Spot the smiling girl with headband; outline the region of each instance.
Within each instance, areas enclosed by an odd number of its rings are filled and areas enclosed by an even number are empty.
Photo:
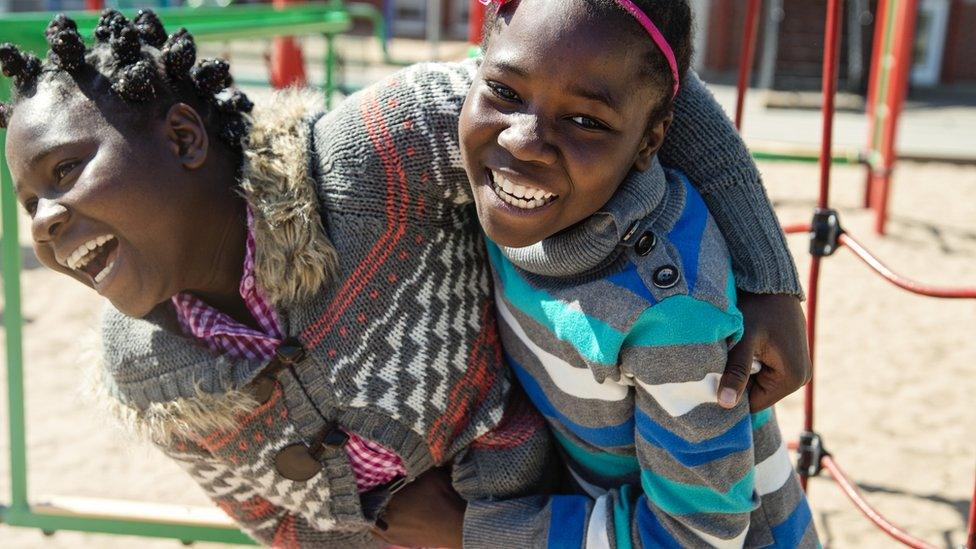
[[[255,107],[233,86],[226,62],[197,61],[193,37],[183,29],[168,37],[156,16],[144,10],[133,21],[108,10],[95,30],[96,45],[87,47],[72,20],[58,15],[46,31],[51,50],[45,62],[8,44],[0,46],[0,67],[16,86],[12,104],[0,106],[0,127],[7,127],[7,154],[18,198],[30,217],[35,251],[44,265],[90,286],[110,302],[103,324],[105,401],[185,468],[223,510],[261,543],[283,547],[355,547],[376,545],[375,535],[393,539],[418,523],[426,545],[460,546],[460,524],[470,524],[474,546],[519,547],[548,541],[531,535],[524,521],[499,522],[521,498],[545,493],[550,453],[544,424],[512,389],[494,321],[488,264],[458,146],[458,117],[475,74],[475,63],[423,65],[407,69],[353,96],[331,113],[322,114],[320,98],[296,92],[277,94],[270,103]],[[691,78],[676,99],[680,115],[672,133],[671,160],[711,189],[705,195],[735,245],[739,288],[795,301],[800,289],[781,235],[745,149],[700,83]],[[541,12],[563,26],[578,17],[568,6],[599,6],[592,2],[540,2]],[[756,318],[762,333],[777,329],[793,308],[765,307]],[[771,395],[785,394],[797,385],[785,378],[763,385]],[[572,194],[554,186],[536,199],[556,203]],[[567,121],[589,128],[597,121],[574,111]],[[450,490],[481,504],[464,517],[466,503]],[[556,513],[556,527],[579,525],[576,514],[567,523]],[[403,508],[419,511],[423,519],[411,524]],[[619,44],[640,45],[620,29]],[[649,106],[658,100],[635,87]],[[595,140],[589,150],[607,159]],[[557,37],[538,35],[542,47]],[[486,537],[478,525],[497,529]]]
[[[499,324],[507,360],[535,406],[547,417],[579,495],[524,498],[502,503],[469,502],[464,527],[466,545],[481,547],[816,547],[818,543],[810,511],[771,410],[751,415],[745,401],[729,411],[720,407],[714,397],[729,348],[739,341],[743,328],[731,258],[723,236],[697,190],[682,171],[662,167],[657,157],[673,119],[673,105],[691,54],[691,12],[685,0],[513,0],[496,7],[487,26],[484,55],[459,119],[461,151],[493,266]]]

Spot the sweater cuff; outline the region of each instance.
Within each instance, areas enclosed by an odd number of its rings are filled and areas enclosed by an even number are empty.
[[[758,294],[778,294],[793,295],[802,300],[804,296],[795,264],[787,246],[784,234],[763,187],[759,184],[728,186],[703,195],[712,215],[725,237],[732,259],[737,289]],[[752,221],[743,224],[744,219]]]
[[[543,495],[514,500],[502,501],[482,500],[468,503],[464,517],[463,532],[463,548],[468,549],[492,549],[502,547],[541,547],[540,540],[545,540],[547,536],[549,517],[549,512],[545,510],[546,499]]]

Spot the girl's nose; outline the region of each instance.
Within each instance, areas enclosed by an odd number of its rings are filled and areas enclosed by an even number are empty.
[[[556,150],[545,138],[541,122],[537,116],[523,115],[514,116],[511,124],[500,133],[498,139],[499,145],[511,153],[515,158],[527,162],[536,162],[548,165],[554,163],[557,158]]]
[[[58,202],[42,198],[37,202],[37,207],[32,220],[32,233],[33,239],[37,242],[46,242],[54,238],[70,217],[69,211],[65,206]]]

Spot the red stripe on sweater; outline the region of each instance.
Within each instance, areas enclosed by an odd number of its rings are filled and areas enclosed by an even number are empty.
[[[434,462],[440,462],[443,457],[447,444],[455,439],[457,434],[467,426],[473,414],[473,409],[485,400],[486,395],[494,380],[496,370],[488,367],[493,363],[498,364],[502,360],[500,343],[493,313],[493,301],[486,300],[482,312],[482,329],[475,341],[469,357],[469,366],[464,375],[452,388],[449,394],[445,413],[434,421],[429,432],[428,440]],[[471,388],[477,392],[471,396]]]
[[[369,138],[383,165],[386,182],[386,229],[365,257],[343,284],[322,316],[304,330],[301,338],[308,347],[314,347],[334,328],[335,324],[352,302],[372,279],[388,257],[405,232],[406,228],[405,220],[409,205],[406,174],[395,143],[383,118],[380,105],[374,92],[364,96],[360,109]]]

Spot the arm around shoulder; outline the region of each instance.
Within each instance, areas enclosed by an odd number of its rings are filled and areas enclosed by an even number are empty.
[[[761,181],[761,176],[745,144],[719,104],[694,72],[689,70],[675,104],[674,121],[659,155],[663,164],[680,169],[688,176],[701,194],[727,242],[731,253],[738,287],[751,293],[803,295],[795,265],[787,247],[784,235]]]

